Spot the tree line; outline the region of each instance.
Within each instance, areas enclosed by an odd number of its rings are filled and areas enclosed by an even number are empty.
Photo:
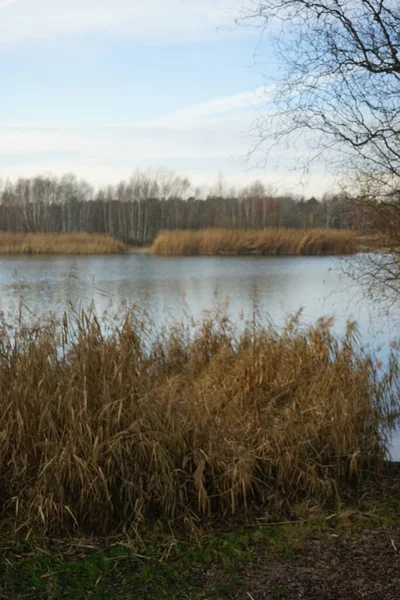
[[[285,227],[296,228],[322,227],[357,230],[362,234],[372,233],[384,229],[385,223],[378,202],[363,203],[345,194],[328,194],[321,200],[273,193],[258,182],[239,190],[226,190],[221,183],[206,193],[193,189],[187,179],[169,172],[159,171],[153,173],[147,172],[136,172],[129,181],[96,190],[86,182],[70,174],[60,178],[41,176],[3,183],[0,189],[0,230],[10,232],[65,233],[86,232],[112,235],[125,241],[140,244],[151,242],[161,229],[241,228]]]

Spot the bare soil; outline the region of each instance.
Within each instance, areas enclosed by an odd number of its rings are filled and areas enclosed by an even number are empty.
[[[280,597],[293,600],[400,600],[400,526],[361,531],[360,533],[326,535],[306,540],[304,547],[288,560],[284,553],[279,555],[270,554],[262,556],[259,560],[254,562],[248,570],[243,581],[243,591],[235,597],[245,600],[272,600]]]

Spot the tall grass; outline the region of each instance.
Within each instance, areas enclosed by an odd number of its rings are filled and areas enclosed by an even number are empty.
[[[107,254],[123,252],[126,246],[120,241],[112,237],[100,234],[77,233],[71,234],[37,233],[16,233],[0,232],[0,255],[19,254]]]
[[[303,502],[322,507],[371,474],[377,476],[387,454],[388,435],[397,415],[397,366],[392,362],[385,376],[379,376],[379,366],[356,345],[354,325],[350,325],[343,340],[335,338],[327,321],[303,331],[293,319],[282,332],[250,324],[240,334],[223,314],[205,319],[193,329],[179,324],[158,335],[149,333],[150,322],[131,310],[118,322],[101,323],[93,313],[79,313],[72,324],[66,315],[62,322],[50,321],[28,325],[21,320],[13,326],[3,320],[0,325],[0,528],[22,527],[24,531],[57,535],[68,533],[105,534],[137,529],[160,519],[173,528],[198,526],[201,521],[217,518],[220,522],[236,513],[256,509],[275,518],[292,514],[293,507]]]
[[[342,255],[355,253],[357,236],[354,232],[341,230],[319,229],[302,230],[298,229],[280,229],[269,228],[260,230],[244,229],[206,229],[197,231],[179,230],[170,230],[159,232],[151,248],[153,254],[176,255],[194,255],[235,254],[290,255]]]

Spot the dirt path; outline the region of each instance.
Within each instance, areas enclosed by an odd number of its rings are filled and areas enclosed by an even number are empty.
[[[274,555],[268,554],[252,564],[245,575],[243,591],[235,597],[245,600],[274,600],[281,598],[292,600],[400,600],[400,527],[393,528],[381,528],[371,531],[365,531],[355,534],[339,534],[306,540],[304,548],[285,558],[285,554]]]

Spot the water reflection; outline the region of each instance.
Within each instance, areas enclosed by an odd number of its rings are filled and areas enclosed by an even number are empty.
[[[347,319],[352,318],[357,320],[363,333],[368,334],[371,323],[371,308],[362,296],[361,291],[353,287],[349,293],[349,283],[340,271],[340,259],[329,257],[273,257],[269,258],[247,257],[230,258],[216,257],[159,257],[132,254],[120,256],[84,257],[37,257],[0,258],[0,305],[2,310],[10,310],[22,295],[28,304],[43,313],[52,310],[63,310],[70,299],[74,304],[86,305],[92,301],[100,311],[122,299],[150,308],[154,320],[165,321],[166,313],[179,319],[184,312],[197,316],[217,302],[229,298],[229,309],[234,319],[240,315],[250,316],[255,298],[262,313],[267,314],[280,325],[287,314],[303,308],[303,321],[310,322],[321,316],[336,315],[336,331],[341,332]],[[374,323],[381,326],[381,334],[388,333],[387,323]]]

